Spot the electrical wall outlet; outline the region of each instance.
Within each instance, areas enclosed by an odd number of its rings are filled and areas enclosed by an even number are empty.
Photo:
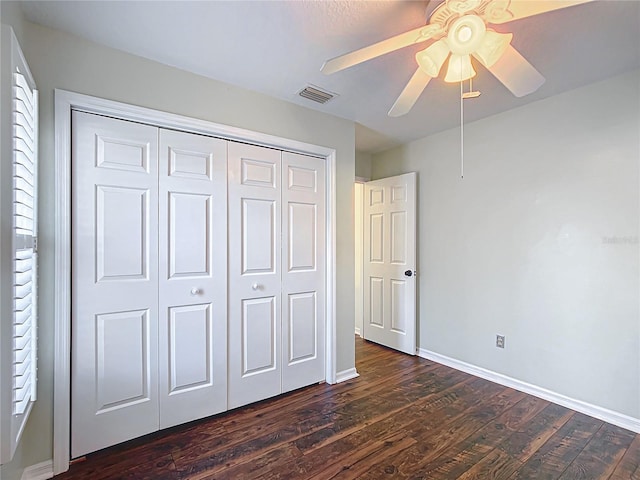
[[[496,347],[501,348],[505,348],[505,336],[503,335],[498,335],[500,334],[496,335]]]

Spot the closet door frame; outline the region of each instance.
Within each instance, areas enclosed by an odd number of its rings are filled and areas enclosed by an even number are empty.
[[[274,148],[323,158],[327,162],[326,175],[326,234],[325,369],[325,382],[332,384],[336,383],[336,216],[336,150],[329,148],[206,121],[63,90],[55,89],[55,202],[54,209],[56,221],[54,240],[55,275],[54,282],[54,394],[53,475],[68,471],[70,458],[71,304],[71,112],[75,110],[172,129]]]

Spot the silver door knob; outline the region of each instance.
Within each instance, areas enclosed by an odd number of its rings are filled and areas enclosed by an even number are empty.
[[[193,288],[192,288],[190,292],[192,296],[193,295],[197,295],[201,293],[201,290],[199,288],[195,287]]]
[[[258,290],[260,287],[261,286],[257,283],[253,283],[251,288],[254,290]]]

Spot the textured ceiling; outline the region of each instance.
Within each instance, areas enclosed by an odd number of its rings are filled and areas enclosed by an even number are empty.
[[[356,145],[360,151],[374,152],[456,126],[459,121],[459,87],[437,79],[431,82],[409,114],[398,118],[388,118],[387,112],[415,70],[414,53],[429,44],[412,46],[329,76],[322,74],[320,68],[325,60],[425,24],[427,15],[441,2],[408,1],[245,1],[30,1],[20,3],[28,20],[68,32],[111,47],[357,122]],[[483,93],[479,98],[465,103],[465,120],[472,121],[614,75],[640,67],[640,1],[600,0],[496,26],[497,31],[515,33],[512,43],[548,80],[536,93],[517,99],[480,65],[473,85]],[[297,96],[297,92],[309,83],[340,95],[327,104],[319,105]]]

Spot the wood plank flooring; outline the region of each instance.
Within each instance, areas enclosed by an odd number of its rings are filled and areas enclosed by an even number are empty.
[[[234,479],[553,479],[571,480],[582,479],[640,480],[640,435],[534,397],[457,371],[430,361],[405,355],[356,338],[357,367],[360,377],[335,386],[321,384],[206,419],[160,432],[97,452],[72,465],[69,471],[54,478],[58,480],[159,479],[176,480]]]

